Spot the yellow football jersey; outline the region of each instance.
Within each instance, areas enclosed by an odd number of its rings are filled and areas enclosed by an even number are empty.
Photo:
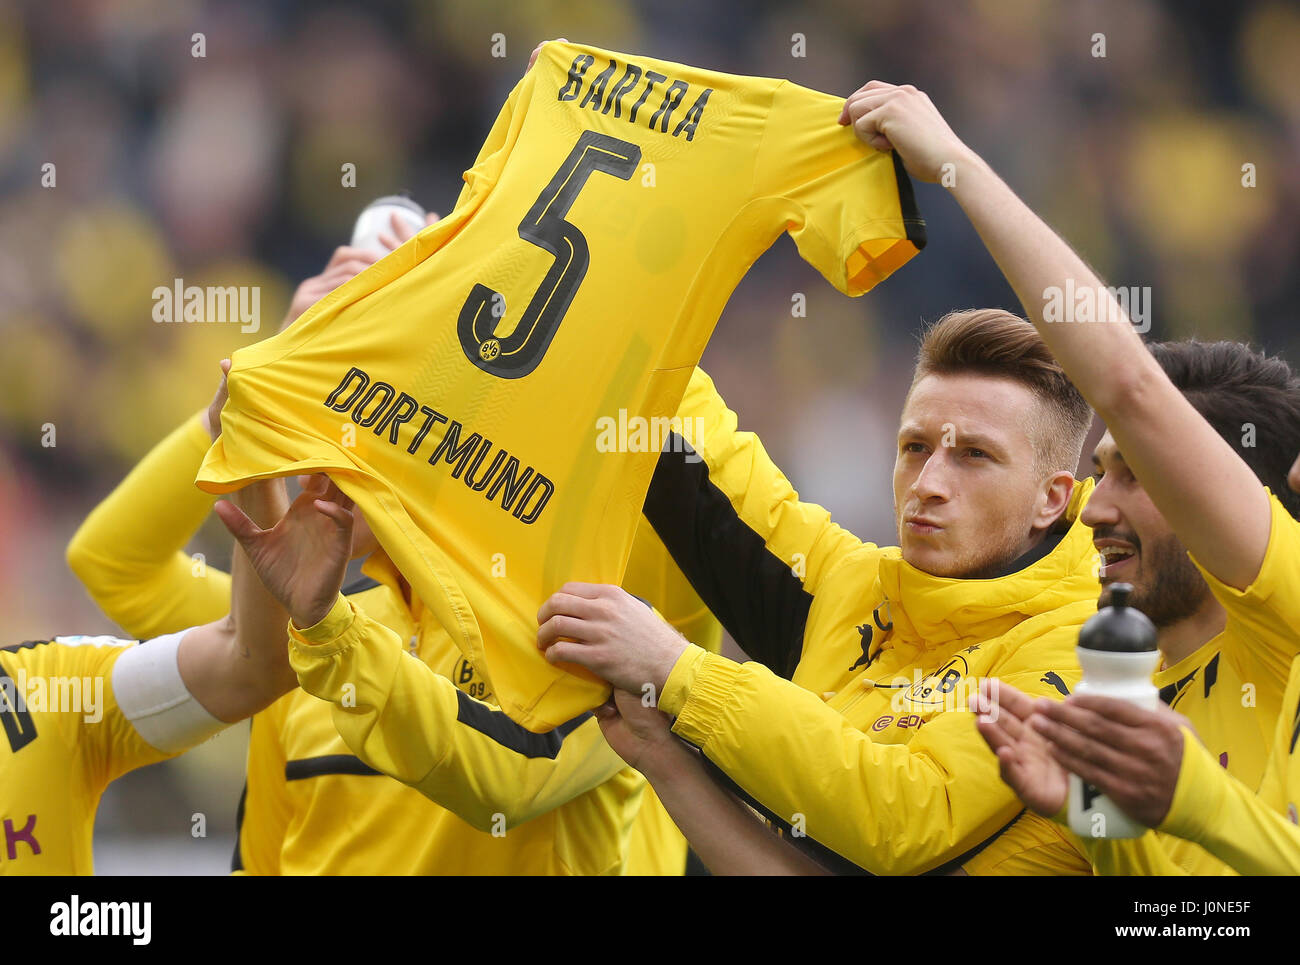
[[[906,176],[894,157],[868,148],[836,120],[844,100],[779,80],[731,75],[567,43],[550,43],[508,98],[451,214],[321,300],[283,334],[234,354],[223,427],[197,479],[208,492],[226,492],[256,477],[327,470],[364,511],[382,545],[479,672],[492,679],[501,708],[532,731],[546,732],[603,701],[609,688],[586,671],[551,667],[532,644],[538,605],[569,579],[618,584],[666,427],[723,306],[749,265],[785,231],[803,256],[844,294],[861,295],[913,256],[925,242]]]
[[[1296,747],[1300,732],[1300,658],[1293,664],[1273,738],[1270,758],[1258,794],[1223,770],[1213,756],[1191,734],[1185,731],[1184,756],[1171,806],[1159,829],[1196,843],[1241,874],[1270,875],[1300,875],[1300,813],[1300,766],[1296,761]]]
[[[466,731],[461,749],[487,758],[475,782],[486,798],[495,797],[514,830],[500,838],[478,829],[419,792],[369,768],[351,753],[332,724],[329,704],[296,689],[252,719],[246,785],[240,801],[234,871],[252,874],[332,874],[541,873],[551,866],[560,832],[574,823],[561,819],[518,822],[525,808],[564,807],[570,788],[551,782],[544,795],[529,802],[514,767],[519,753],[449,716],[445,729]],[[85,520],[68,548],[69,561],[97,603],[129,632],[147,637],[219,618],[229,608],[230,576],[214,567],[199,564],[181,549],[210,512],[212,499],[189,484],[211,442],[198,420],[192,417],[161,441]],[[400,592],[394,568],[378,553],[365,566],[366,579],[349,587],[356,600],[469,698],[491,699],[488,685],[449,638],[431,625],[426,635]],[[686,582],[649,525],[639,526],[623,584],[629,591],[653,603],[674,626],[694,642],[716,652],[722,630]],[[682,874],[687,844],[656,798],[644,791],[626,846],[626,874]],[[604,868],[624,847],[617,838],[599,835],[563,841],[572,869]],[[593,726],[567,735],[564,742],[604,746]],[[624,779],[616,776],[609,795],[611,813],[627,798]]]
[[[1290,667],[1300,649],[1300,525],[1271,493],[1272,522],[1269,543],[1259,574],[1245,591],[1229,587],[1210,575],[1194,558],[1215,597],[1228,613],[1225,630],[1176,665],[1158,671],[1152,680],[1162,688],[1162,699],[1190,720],[1206,750],[1227,772],[1251,789],[1259,788],[1268,761]],[[1144,853],[1155,843],[1172,865],[1170,872],[1202,875],[1230,873],[1222,862],[1191,841],[1156,831],[1133,841],[1085,841],[1085,848],[1097,873],[1119,875],[1149,873],[1161,863]]]
[[[1179,662],[1152,675],[1164,701],[1189,719],[1204,745],[1197,753],[1208,753],[1229,774],[1251,789],[1259,787],[1268,761],[1290,665],[1300,647],[1300,527],[1276,498],[1271,496],[1272,524],[1268,548],[1256,581],[1243,591],[1222,584],[1193,559],[1228,616],[1224,630]],[[963,866],[971,874],[1041,874],[1094,873],[1110,875],[1175,874],[1212,875],[1230,873],[1225,865],[1193,841],[1154,831],[1134,840],[1084,840],[1063,829],[1052,832],[1043,827],[1051,820],[1028,813],[993,846]]]
[[[0,647],[0,816],[3,826],[0,873],[28,875],[87,875],[93,873],[92,831],[99,800],[108,783],[125,772],[173,756],[148,744],[120,709],[113,689],[113,668],[120,656],[137,642],[104,636],[73,636]]]

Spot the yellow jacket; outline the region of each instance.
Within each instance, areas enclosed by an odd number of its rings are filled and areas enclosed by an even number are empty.
[[[1079,627],[1096,608],[1098,588],[1090,530],[1077,520],[1092,483],[1078,483],[1066,513],[1050,540],[999,579],[962,580],[933,577],[903,562],[898,550],[862,542],[832,522],[824,508],[802,502],[753,434],[737,432],[735,415],[722,404],[707,376],[697,370],[680,411],[704,420],[691,452],[663,454],[644,511],[710,609],[755,662],[739,664],[692,647],[679,659],[661,696],[660,708],[678,716],[673,731],[695,745],[774,820],[833,862],[826,850],[875,874],[919,873],[945,866],[985,843],[1018,816],[1020,803],[999,777],[997,763],[975,728],[965,702],[981,677],[998,677],[1031,694],[1060,698],[1080,675],[1073,652]]]

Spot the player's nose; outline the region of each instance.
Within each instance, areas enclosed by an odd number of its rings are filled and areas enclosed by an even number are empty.
[[[1104,475],[1090,495],[1080,515],[1080,521],[1085,525],[1094,529],[1100,526],[1116,526],[1121,522],[1122,514],[1112,496],[1111,488]]]
[[[950,485],[945,458],[942,451],[936,451],[927,458],[912,485],[913,492],[922,500],[938,499],[947,500],[950,494]]]

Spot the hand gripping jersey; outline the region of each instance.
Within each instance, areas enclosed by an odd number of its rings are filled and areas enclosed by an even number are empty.
[[[567,580],[618,583],[664,434],[723,304],[750,264],[783,232],[789,231],[802,255],[844,294],[861,295],[914,255],[925,242],[906,176],[892,156],[872,151],[836,122],[843,100],[774,79],[735,76],[570,44],[550,43],[509,96],[451,214],[316,304],[284,334],[235,353],[220,437],[198,476],[200,488],[220,493],[265,476],[326,470],[359,505],[388,554],[491,685],[503,710],[532,731],[548,731],[603,701],[608,688],[584,671],[552,668],[535,649],[536,609]]]

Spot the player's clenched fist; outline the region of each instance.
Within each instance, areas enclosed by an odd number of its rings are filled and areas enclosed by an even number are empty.
[[[838,123],[852,126],[861,140],[879,151],[897,151],[910,175],[927,182],[939,181],[945,164],[957,164],[971,157],[970,151],[955,134],[926,94],[909,85],[898,86],[874,79],[848,97],[842,110]]]
[[[538,613],[538,647],[543,650],[548,661],[574,663],[589,669],[616,687],[640,695],[645,684],[651,684],[655,695],[661,692],[672,667],[688,645],[687,641],[644,603],[617,586],[575,582],[566,584],[543,604]]]

